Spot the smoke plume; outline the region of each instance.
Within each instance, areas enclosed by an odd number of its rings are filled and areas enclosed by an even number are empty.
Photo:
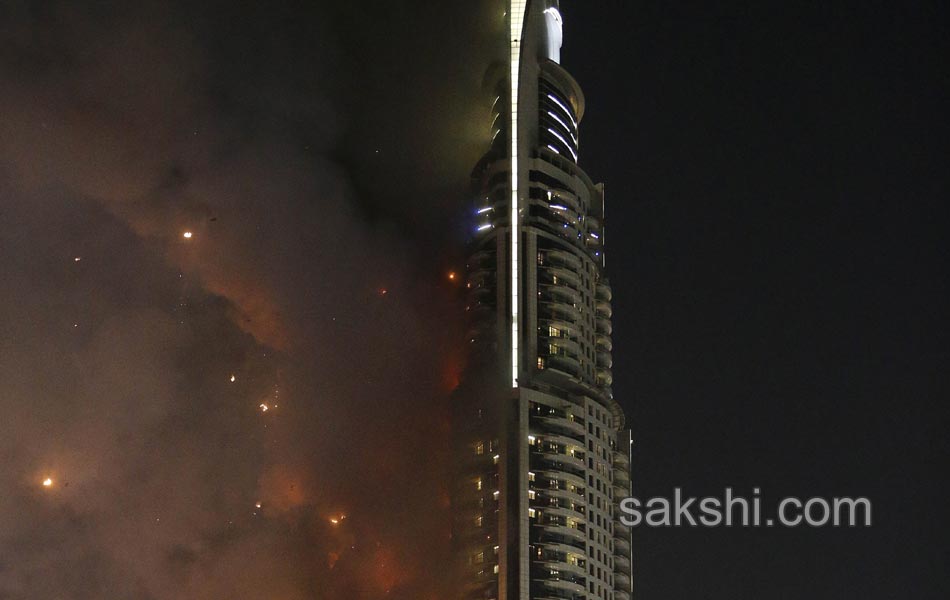
[[[487,39],[503,17],[495,3],[410,9],[391,3],[355,8],[307,3],[243,7],[238,3],[57,3],[13,1],[0,11],[0,599],[277,599],[446,598],[452,585],[438,574],[448,552],[448,394],[461,361],[454,282],[446,275],[457,263],[468,170],[487,140],[486,108],[477,101]]]

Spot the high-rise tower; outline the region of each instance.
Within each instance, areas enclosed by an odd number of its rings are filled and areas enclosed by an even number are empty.
[[[468,266],[466,310],[470,316],[471,361],[454,403],[459,474],[455,491],[455,531],[464,583],[460,597],[505,600],[551,599],[584,600],[629,600],[632,593],[631,530],[620,522],[619,502],[630,494],[630,433],[624,427],[624,416],[612,393],[611,292],[604,270],[604,192],[580,167],[580,125],[585,109],[584,95],[572,76],[559,65],[563,23],[557,0],[508,0],[506,16],[506,59],[488,71],[486,83],[492,108],[492,143],[472,174],[476,193],[474,239]]]

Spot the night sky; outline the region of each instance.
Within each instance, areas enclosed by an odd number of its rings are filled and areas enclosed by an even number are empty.
[[[0,4],[0,600],[426,599],[451,597],[443,566],[448,549],[448,397],[462,366],[462,321],[457,288],[470,227],[469,172],[489,140],[488,108],[479,90],[500,13],[498,2],[280,2],[11,2]],[[634,488],[638,497],[762,489],[766,505],[784,496],[867,496],[875,506],[871,529],[636,529],[634,549],[637,597],[642,600],[714,598],[947,598],[947,414],[946,255],[948,14],[940,4],[685,3],[564,0],[564,63],[587,93],[580,163],[607,191],[607,261],[614,293],[614,392],[628,412],[635,439]]]
[[[947,78],[948,24],[946,7],[937,3],[733,3],[563,2],[566,26],[565,63],[585,88],[589,107],[583,126],[582,161],[597,180],[607,181],[608,262],[614,290],[615,392],[631,414],[635,441],[634,485],[637,496],[667,495],[678,485],[689,495],[721,495],[726,485],[746,494],[761,486],[767,505],[784,496],[867,496],[875,503],[872,529],[737,530],[639,529],[635,531],[636,594],[645,599],[726,598],[943,598],[948,596],[946,492],[948,365],[945,317],[947,301]]]

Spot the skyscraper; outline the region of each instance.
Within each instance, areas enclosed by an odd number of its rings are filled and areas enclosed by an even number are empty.
[[[612,391],[611,290],[604,272],[604,186],[594,184],[580,166],[580,125],[586,108],[583,93],[571,75],[559,65],[563,21],[557,0],[507,1],[505,58],[488,70],[485,84],[492,107],[492,144],[473,172],[475,198],[472,253],[468,262],[466,308],[470,318],[471,359],[454,403],[458,476],[454,492],[455,537],[463,583],[462,598],[507,599],[629,600],[632,593],[631,530],[620,522],[619,502],[630,494],[630,435]]]

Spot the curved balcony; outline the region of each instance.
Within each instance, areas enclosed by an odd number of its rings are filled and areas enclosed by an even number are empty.
[[[631,493],[631,489],[629,485],[625,486],[621,486],[617,480],[616,482],[616,478],[613,483],[614,495],[614,499],[618,502],[624,498],[628,497]]]
[[[579,489],[585,489],[587,484],[584,477],[575,475],[573,473],[556,470],[545,469],[535,470],[536,476],[543,479],[561,481],[574,486]],[[552,488],[549,486],[543,489],[551,490],[558,489],[570,493],[568,489],[564,488]],[[539,485],[538,490],[543,488]],[[583,498],[582,494],[578,494]]]
[[[625,590],[618,590],[620,589],[614,591],[614,600],[632,600],[629,592]]]
[[[608,369],[604,369],[598,368],[596,372],[597,384],[601,386],[608,386],[612,385],[613,381],[612,376],[612,372]]]
[[[581,238],[582,234],[576,227],[569,223],[562,222],[560,226],[556,226],[555,224],[550,224],[553,230],[557,232],[562,239],[570,240],[571,242],[578,243]]]
[[[548,578],[534,578],[535,582],[550,589],[562,591],[572,594],[583,594],[586,590],[585,586],[566,579],[557,579],[550,577]],[[565,600],[574,597],[571,595],[569,596],[553,596],[556,598]],[[549,597],[542,591],[540,597]]]
[[[573,303],[561,301],[560,299],[546,299],[542,296],[539,300],[540,315],[542,318],[546,316],[556,320],[565,320],[572,323],[581,318],[581,312]]]
[[[541,275],[544,276],[556,277],[557,281],[555,285],[565,284],[572,287],[576,288],[581,285],[581,280],[576,271],[557,266],[549,266],[541,268]]]
[[[546,429],[538,433],[542,435],[550,431],[559,432],[571,436],[579,436],[582,440],[586,432],[584,424],[571,419],[567,417],[552,415],[531,415],[531,420],[536,421],[540,427]]]
[[[496,294],[494,288],[489,285],[477,285],[473,284],[468,290],[467,297],[468,302],[472,305],[480,302],[483,303],[489,303],[494,301]]]
[[[586,556],[586,553],[581,549],[580,553],[577,546],[572,544],[570,545],[561,543],[554,541],[532,541],[535,545],[552,552],[556,552],[564,555],[571,554]]]
[[[495,266],[495,253],[491,251],[482,249],[471,255],[468,260],[469,265],[473,268],[477,267],[492,268]]]
[[[549,560],[542,558],[540,559],[535,559],[532,561],[534,565],[537,565],[549,570],[556,570],[562,573],[566,573],[578,576],[585,577],[587,574],[583,567],[559,560]]]
[[[613,456],[614,464],[616,468],[626,471],[630,468],[630,461],[628,456],[625,452],[614,451]]]
[[[547,250],[545,253],[547,261],[550,264],[564,267],[576,273],[582,269],[582,262],[580,258],[569,252],[562,250]]]
[[[478,300],[466,307],[470,319],[474,321],[479,321],[487,319],[488,316],[493,316],[495,312],[495,308],[493,304],[486,301]]]
[[[561,470],[570,473],[583,473],[586,466],[584,461],[568,454],[545,451],[535,449],[530,452],[530,456],[538,459],[557,470]]]
[[[575,329],[574,323],[563,319],[551,318],[546,318],[542,316],[538,320],[539,328],[540,326],[542,332],[547,330],[552,327],[559,330],[562,334],[566,334],[568,336],[573,336]]]
[[[555,498],[573,502],[578,505],[586,504],[587,499],[584,495],[582,487],[575,485],[563,485],[562,487],[555,488],[547,486],[533,487],[537,497],[544,498]],[[563,480],[567,476],[573,479],[583,479],[579,476],[573,475],[572,473],[558,472],[557,476]],[[558,481],[556,478],[548,481]]]
[[[615,573],[614,577],[614,581],[615,589],[624,590],[630,590],[631,586],[632,580],[630,576],[624,573]]]
[[[468,297],[472,297],[472,294],[479,290],[493,290],[495,286],[495,279],[494,274],[487,271],[478,271],[469,275],[468,281],[465,282],[465,290]]]
[[[552,498],[568,502],[572,502],[576,505],[586,507],[587,501],[583,494],[565,489],[560,489],[539,487],[534,488],[536,495],[545,498]],[[544,506],[542,503],[538,506]],[[585,509],[584,514],[587,514]]]
[[[572,209],[576,212],[581,213],[581,207],[576,194],[565,189],[553,187],[543,183],[533,181],[530,185],[543,191],[542,195],[549,203],[564,205]]]
[[[577,244],[581,242],[581,235],[576,222],[571,220],[569,216],[562,211],[551,210],[549,206],[545,203],[533,201],[529,209],[529,215],[525,218],[525,223],[544,229],[547,233],[558,238]]]
[[[553,443],[562,446],[566,449],[573,448],[582,456],[579,457],[583,458],[586,450],[584,447],[584,443],[572,438],[552,433],[550,434],[546,434],[538,433],[536,442],[539,446],[543,443]]]
[[[597,363],[598,367],[605,369],[611,369],[613,365],[611,353],[607,352],[599,351],[596,354]]]
[[[614,537],[614,546],[616,554],[628,557],[631,555],[631,548],[630,544],[629,539],[625,538],[618,538]]]
[[[606,283],[601,281],[596,284],[596,299],[600,301],[610,302],[612,299],[612,292],[611,287]]]
[[[632,565],[630,560],[628,557],[621,555],[616,555],[614,558],[614,566],[616,572],[623,573],[629,576],[632,575]]]
[[[553,506],[542,503],[539,503],[534,506],[539,510],[544,511],[545,514],[549,514],[572,518],[586,519],[586,511],[580,511],[575,508],[559,506]]]
[[[612,351],[612,340],[609,336],[603,335],[598,334],[595,338],[595,342],[598,348],[608,352]]]
[[[573,593],[554,590],[543,590],[545,591],[538,592],[532,596],[532,600],[586,600],[586,596]],[[482,596],[478,596],[480,599]]]
[[[544,534],[556,535],[563,539],[570,540],[581,543],[581,548],[587,539],[586,531],[582,530],[577,527],[573,527],[566,525],[537,523],[532,525]]]
[[[556,355],[561,357],[565,353],[569,356],[575,356],[581,354],[581,349],[578,342],[568,337],[559,336],[541,335],[540,338],[547,344],[552,345],[560,349],[560,352]]]
[[[612,308],[609,302],[598,300],[595,305],[596,313],[609,319],[612,317]]]
[[[566,285],[547,283],[539,283],[538,287],[541,291],[541,297],[542,301],[547,300],[566,302],[568,304],[582,304],[582,296],[578,291]]]
[[[618,468],[614,470],[614,482],[621,486],[628,487],[630,483],[630,480],[628,471],[629,470],[625,469]]]
[[[625,525],[619,519],[614,521],[614,535],[615,539],[619,539],[630,540],[631,534],[631,528]]]
[[[548,355],[546,359],[547,368],[557,370],[573,376],[579,378],[583,376],[583,370],[578,360],[564,355]]]
[[[607,335],[612,335],[612,326],[609,319],[603,317],[597,314],[596,321],[596,329],[598,334]]]

